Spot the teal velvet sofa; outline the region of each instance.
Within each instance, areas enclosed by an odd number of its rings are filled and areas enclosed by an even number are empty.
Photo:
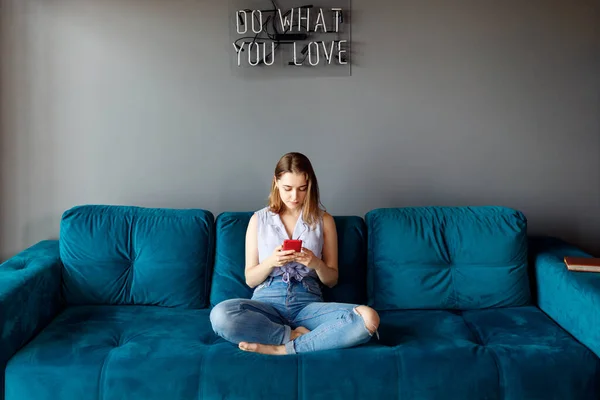
[[[228,212],[216,216],[203,209],[176,210],[104,205],[82,205],[63,212],[59,240],[38,242],[0,265],[0,388],[6,400],[162,399],[600,399],[600,274],[567,272],[562,261],[565,255],[587,256],[583,251],[557,238],[527,236],[527,218],[517,210],[501,207],[414,207],[372,210],[364,216],[335,216],[339,238],[339,285],[324,292],[327,301],[368,304],[381,314],[380,337],[360,347],[289,356],[269,356],[243,352],[213,334],[209,320],[210,307],[228,298],[251,296],[252,290],[244,284],[244,235],[252,212]]]

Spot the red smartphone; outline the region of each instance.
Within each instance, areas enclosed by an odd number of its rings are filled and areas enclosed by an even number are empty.
[[[297,252],[301,252],[302,248],[302,240],[298,240],[286,239],[288,240],[284,240],[283,246],[283,250],[285,251],[289,250],[293,250]]]

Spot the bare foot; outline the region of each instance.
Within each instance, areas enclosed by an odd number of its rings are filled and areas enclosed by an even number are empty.
[[[301,336],[310,332],[311,331],[306,328],[301,326],[291,331],[290,340],[293,340]]]
[[[249,352],[254,352],[263,354],[274,355],[286,355],[286,350],[284,345],[267,345],[255,343],[240,342],[238,346],[241,350]],[[292,330],[290,336],[290,340],[293,340],[311,331],[304,327],[297,327],[296,329]]]
[[[243,351],[252,352],[271,355],[286,355],[285,345],[267,345],[259,344],[255,343],[241,342],[238,347]]]

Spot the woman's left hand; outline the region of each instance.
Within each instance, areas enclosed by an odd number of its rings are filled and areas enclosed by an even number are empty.
[[[312,251],[302,246],[302,252],[298,253],[295,253],[296,257],[295,261],[304,265],[310,269],[317,269],[320,264],[320,259],[318,259]]]

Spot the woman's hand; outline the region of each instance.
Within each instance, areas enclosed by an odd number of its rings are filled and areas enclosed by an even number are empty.
[[[310,269],[317,269],[321,266],[322,260],[316,257],[314,253],[310,250],[302,246],[302,252],[296,254],[295,261],[300,263],[304,265]]]
[[[295,250],[288,250],[286,251],[282,250],[283,245],[279,245],[281,246],[276,247],[269,260],[269,265],[273,268],[282,266],[286,264],[295,260],[296,259]]]

